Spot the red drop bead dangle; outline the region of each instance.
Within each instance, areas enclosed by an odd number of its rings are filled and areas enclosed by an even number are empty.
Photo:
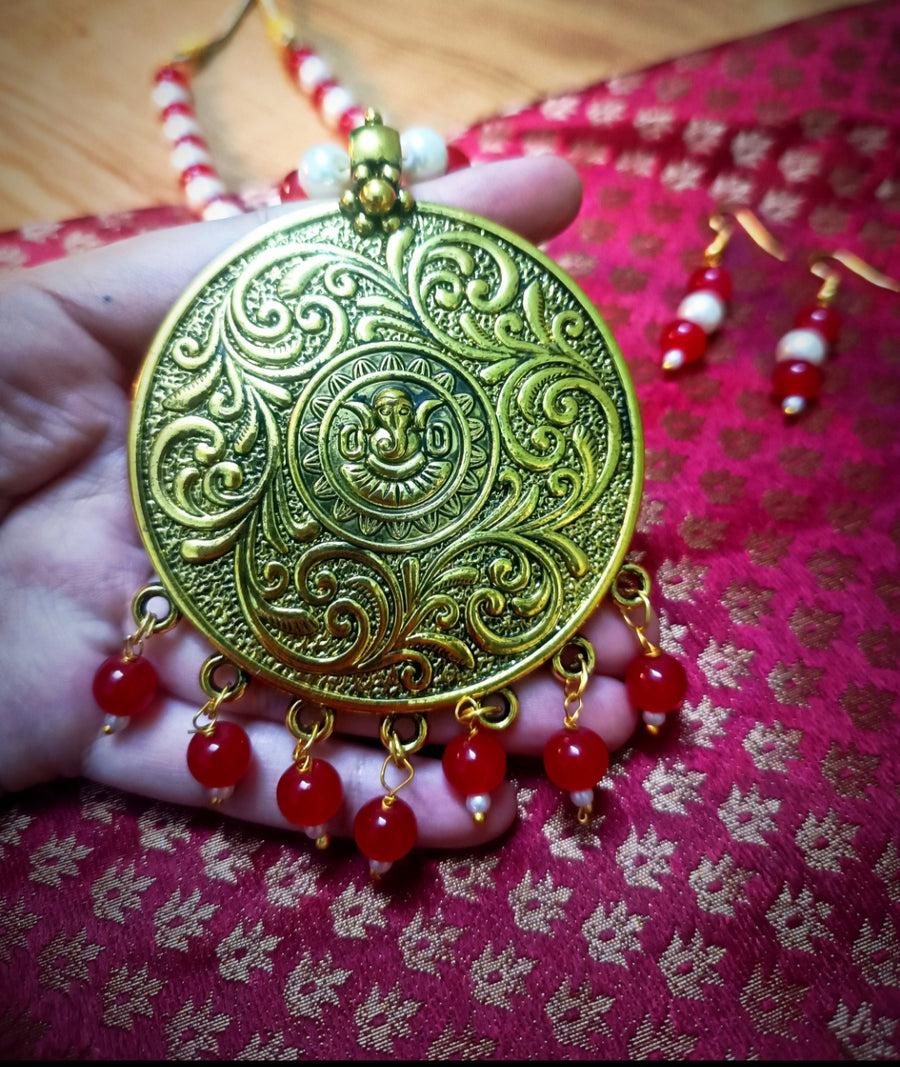
[[[325,741],[333,731],[334,714],[330,709],[323,707],[318,721],[307,727],[302,720],[302,702],[298,700],[289,707],[286,718],[288,728],[297,741],[293,755],[293,762],[282,775],[277,785],[276,798],[279,809],[287,821],[299,827],[323,850],[331,843],[327,825],[338,813],[343,803],[343,786],[337,771],[324,759],[311,757],[311,749],[315,743]]]
[[[593,809],[594,789],[606,774],[609,764],[609,751],[602,737],[593,730],[579,725],[578,720],[583,705],[582,696],[596,662],[593,646],[583,637],[576,635],[552,661],[552,673],[564,686],[564,728],[551,736],[546,743],[543,752],[543,761],[546,774],[552,783],[569,793],[571,800],[578,810],[578,821],[583,824],[587,822]]]
[[[664,723],[667,716],[680,706],[687,688],[686,672],[680,661],[651,642],[645,632],[652,619],[652,609],[649,598],[651,583],[646,571],[635,564],[624,564],[612,588],[614,598],[627,625],[633,629],[643,649],[628,666],[625,679],[626,689],[632,705],[640,710],[648,732],[655,734]]]
[[[476,824],[483,824],[491,803],[490,794],[503,782],[506,771],[506,751],[493,731],[508,728],[516,718],[518,711],[518,702],[512,690],[504,689],[499,692],[506,704],[505,712],[490,705],[483,705],[471,697],[462,697],[455,710],[455,716],[461,724],[468,727],[468,733],[453,738],[446,747],[442,759],[443,770],[448,783],[464,798],[466,806]]]
[[[364,804],[357,813],[353,826],[354,838],[360,850],[368,859],[373,876],[378,877],[387,871],[393,863],[405,857],[416,844],[418,830],[415,815],[410,806],[400,798],[390,793],[383,797],[377,797]]]
[[[116,733],[132,719],[141,716],[152,705],[158,690],[158,676],[154,667],[143,655],[145,639],[153,634],[163,632],[173,627],[180,619],[179,613],[171,607],[161,586],[149,585],[138,592],[132,601],[132,613],[137,625],[137,630],[124,639],[121,654],[107,658],[95,672],[92,688],[94,699],[105,715],[102,731],[105,735]],[[167,609],[161,618],[148,609],[148,603],[165,599]]]
[[[217,720],[206,727],[195,732],[189,743],[187,751],[187,762],[190,773],[198,782],[211,790],[213,802],[220,802],[233,792],[235,786],[245,774],[249,766],[252,754],[249,738],[245,730],[234,722]]]
[[[158,675],[152,664],[142,656],[130,656],[124,653],[119,656],[110,657],[102,663],[93,680],[93,695],[99,707],[106,713],[107,719],[103,727],[104,733],[114,733],[124,722],[145,712],[152,703],[158,688]]]
[[[360,808],[354,818],[353,835],[359,849],[368,859],[370,872],[373,878],[379,878],[388,871],[395,862],[405,857],[416,844],[418,834],[417,819],[409,804],[397,797],[397,792],[411,782],[415,772],[408,758],[421,749],[426,740],[427,728],[424,716],[420,714],[410,715],[415,727],[414,737],[407,741],[402,740],[398,728],[399,719],[408,717],[392,714],[382,720],[380,730],[381,739],[388,753],[382,765],[381,783],[386,792],[383,797],[375,797]],[[403,781],[391,788],[385,779],[390,765],[404,775]]]
[[[193,735],[187,747],[186,759],[190,775],[208,790],[210,803],[216,805],[231,797],[235,787],[247,772],[252,758],[251,744],[246,732],[239,724],[229,721],[218,721],[218,710],[223,703],[235,701],[242,696],[249,681],[249,676],[229,662],[223,655],[215,654],[205,662],[200,673],[200,685],[209,700],[195,713]],[[229,668],[235,672],[235,681],[223,685],[215,682],[214,674],[222,668]]]

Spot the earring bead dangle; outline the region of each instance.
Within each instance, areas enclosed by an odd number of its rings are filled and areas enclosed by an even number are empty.
[[[312,757],[313,744],[324,742],[333,733],[334,715],[330,708],[320,707],[318,720],[308,727],[302,722],[303,702],[298,700],[291,703],[286,716],[286,725],[296,740],[292,763],[279,779],[276,791],[276,802],[283,816],[291,823],[301,828],[322,850],[331,842],[327,824],[337,815],[343,803],[344,794],[341,779],[334,767],[324,759]]]
[[[631,662],[626,670],[625,682],[628,695],[633,706],[641,711],[641,717],[649,733],[656,734],[682,702],[687,688],[687,677],[684,667],[677,658],[664,651],[647,637],[646,631],[652,621],[653,613],[649,597],[651,585],[649,574],[641,567],[630,563],[623,566],[612,589],[613,597],[626,624],[633,630],[641,645],[641,651]]]
[[[219,719],[219,709],[222,705],[239,699],[243,695],[250,680],[249,674],[229,663],[225,656],[215,653],[206,660],[200,671],[200,685],[208,700],[194,715],[193,734],[187,748],[186,758],[189,772],[196,781],[207,789],[210,803],[216,806],[231,796],[235,788],[248,771],[252,757],[251,743],[247,732],[238,723]],[[223,668],[235,671],[235,680],[223,684],[215,680],[215,674]]]
[[[721,264],[722,255],[733,233],[732,217],[764,251],[782,260],[787,258],[781,245],[762,225],[755,215],[746,208],[721,208],[709,217],[709,225],[716,235],[703,252],[703,265],[693,272],[688,281],[686,294],[676,310],[676,317],[664,327],[660,336],[661,365],[664,371],[675,371],[700,359],[706,351],[709,339],[722,326],[733,291],[732,275]]]
[[[554,656],[551,669],[555,678],[562,683],[564,691],[564,727],[548,738],[543,750],[543,761],[545,772],[552,783],[568,793],[577,810],[578,821],[583,824],[587,822],[592,812],[595,788],[604,777],[609,767],[609,750],[604,740],[597,732],[580,724],[578,720],[583,707],[582,697],[597,661],[594,648],[583,636],[575,635],[566,647]]]
[[[772,386],[785,416],[794,417],[805,411],[811,401],[819,398],[822,382],[822,369],[839,335],[842,318],[833,304],[842,280],[841,272],[829,260],[841,265],[871,284],[900,293],[900,282],[883,274],[854,254],[842,249],[832,253],[813,253],[810,258],[810,272],[823,280],[813,304],[802,309],[795,317],[792,328],[779,339],[776,347]]]
[[[165,632],[175,626],[180,619],[180,614],[169,604],[164,588],[153,583],[141,589],[132,600],[131,610],[137,629],[123,640],[122,653],[106,658],[95,672],[92,687],[93,696],[98,706],[105,714],[102,732],[108,735],[123,729],[131,720],[139,717],[149,710],[155,700],[159,685],[158,675],[153,663],[144,657],[144,641],[154,634]],[[149,608],[149,603],[160,600],[166,604],[166,611],[160,617]]]
[[[507,763],[505,750],[494,732],[507,729],[515,720],[518,714],[518,701],[512,690],[504,688],[499,692],[505,703],[505,711],[465,696],[458,703],[454,712],[457,721],[467,728],[467,733],[458,735],[447,744],[442,757],[442,767],[448,783],[463,799],[476,824],[483,824],[491,805],[491,795],[505,778]]]

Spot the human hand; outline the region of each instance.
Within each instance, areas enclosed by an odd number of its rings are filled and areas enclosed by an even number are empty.
[[[132,381],[150,341],[176,297],[210,260],[271,215],[273,211],[159,232],[8,277],[0,290],[0,383],[3,411],[0,435],[0,669],[5,691],[0,719],[0,789],[14,791],[61,776],[79,776],[159,800],[202,807],[209,794],[188,774],[185,753],[193,716],[204,699],[198,687],[199,668],[212,650],[186,622],[148,642],[146,656],[157,666],[162,688],[151,710],[111,737],[100,733],[103,717],[92,697],[92,678],[101,661],[120,650],[123,636],[135,629],[128,614],[132,595],[150,579],[150,564],[137,534],[129,498],[126,442]],[[550,157],[481,166],[420,186],[414,194],[489,217],[537,243],[557,233],[575,217],[580,201],[579,180],[567,163]],[[275,804],[277,779],[290,764],[294,741],[282,723],[289,697],[256,681],[226,712],[246,727],[255,756],[248,773],[221,813],[281,829],[289,826]],[[485,823],[478,825],[444,780],[439,759],[415,756],[416,776],[402,794],[418,816],[420,846],[462,848],[485,842],[503,833],[515,818],[515,796],[508,782],[495,791]],[[639,644],[613,607],[602,605],[584,631],[598,652],[597,671],[585,693],[581,723],[599,732],[613,751],[629,739],[637,720],[621,679]],[[379,778],[384,752],[357,738],[376,730],[371,718],[342,714],[333,737],[316,748],[337,770],[344,784],[345,806],[329,827],[333,835],[350,836],[355,810],[381,791]],[[539,755],[547,738],[563,725],[562,689],[545,667],[517,683],[520,717],[501,737],[510,754]],[[440,745],[461,731],[451,714],[430,714],[429,741]]]

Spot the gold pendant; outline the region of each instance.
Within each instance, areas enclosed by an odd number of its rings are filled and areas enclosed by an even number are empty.
[[[577,285],[536,247],[489,221],[439,205],[413,202],[400,183],[399,139],[373,119],[350,136],[355,191],[338,204],[284,217],[256,231],[209,266],[175,305],[149,351],[137,387],[130,436],[130,487],[143,542],[172,604],[238,669],[320,706],[381,715],[449,708],[509,685],[558,653],[603,599],[622,564],[635,526],[642,484],[643,446],[636,396],[622,357],[601,317]]]

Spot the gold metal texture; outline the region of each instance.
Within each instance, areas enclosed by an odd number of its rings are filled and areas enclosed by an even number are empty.
[[[129,443],[132,497],[145,547],[172,602],[229,660],[252,675],[331,708],[378,713],[452,708],[464,696],[482,697],[528,673],[562,648],[603,598],[623,560],[637,519],[643,476],[642,432],[634,389],[619,349],[590,301],[568,276],[536,248],[502,227],[460,211],[421,202],[395,233],[360,234],[337,208],[308,209],[261,227],[207,267],[173,308],[149,350],[137,384]]]

